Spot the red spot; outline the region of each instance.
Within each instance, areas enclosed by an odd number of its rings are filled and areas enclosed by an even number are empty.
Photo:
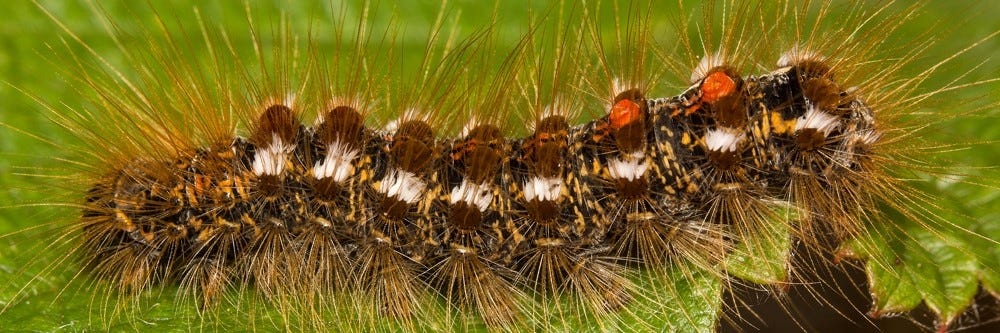
[[[615,129],[620,129],[638,120],[641,116],[641,110],[639,105],[631,100],[627,99],[622,99],[615,103],[613,106],[609,116],[611,125]]]
[[[723,71],[716,71],[707,76],[702,83],[700,88],[702,95],[702,100],[708,103],[712,103],[730,94],[736,89],[736,82]]]

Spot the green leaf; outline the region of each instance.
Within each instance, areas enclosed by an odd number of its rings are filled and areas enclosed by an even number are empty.
[[[972,302],[977,291],[980,275],[984,267],[980,260],[987,258],[970,251],[969,240],[980,237],[970,234],[954,225],[911,222],[897,214],[890,220],[871,228],[869,237],[853,240],[845,244],[844,249],[867,261],[865,267],[870,283],[870,289],[875,304],[870,314],[875,317],[912,310],[923,303],[940,318],[939,325],[946,326],[959,316]]]
[[[908,277],[897,273],[904,263],[900,257],[886,261],[869,260],[865,266],[870,284],[870,288],[874,301],[874,307],[871,311],[872,315],[877,317],[881,313],[899,313],[911,310],[919,306],[923,299],[923,296]],[[862,259],[868,259],[872,254],[888,256],[895,253],[882,237],[874,237],[867,240],[864,245],[860,244],[861,240],[856,239],[845,244],[840,251],[847,252]],[[933,268],[929,265],[919,266],[928,270]]]
[[[791,245],[791,235],[788,228],[788,221],[793,221],[794,217],[789,210],[778,210],[774,216],[779,217],[771,220],[757,228],[746,231],[749,235],[742,240],[734,251],[727,257],[725,268],[729,275],[755,283],[765,285],[774,285],[786,283],[788,279]]]
[[[977,257],[980,261],[980,267],[979,276],[984,288],[996,297],[1000,297],[1000,244],[995,243],[1000,239],[1000,224],[994,221],[990,222],[983,221],[974,229],[979,234],[984,236],[989,239],[973,237],[973,249],[976,249],[981,255]]]
[[[896,313],[911,310],[917,306],[922,300],[946,323],[957,317],[971,303],[977,288],[977,262],[969,252],[949,244],[938,236],[924,231],[912,231],[909,236],[914,238],[893,241],[894,245],[888,247],[902,250],[887,252],[898,254],[898,258],[890,262],[879,260],[870,260],[866,266],[875,303],[873,314]],[[892,254],[878,253],[887,257]]]
[[[712,332],[716,326],[721,306],[723,283],[719,275],[700,270],[690,265],[681,265],[663,270],[651,270],[641,273],[634,280],[638,283],[637,304],[629,306],[633,310],[625,311],[624,322],[628,324],[623,331],[647,331],[651,330],[677,332]]]

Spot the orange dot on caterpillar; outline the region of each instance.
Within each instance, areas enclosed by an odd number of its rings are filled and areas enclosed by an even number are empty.
[[[705,78],[700,88],[702,95],[702,101],[709,103],[713,103],[735,91],[737,86],[736,81],[731,78],[725,71],[714,71]]]
[[[642,117],[640,105],[629,99],[622,99],[613,105],[610,115],[610,120],[611,124],[614,129],[620,129],[632,123]]]

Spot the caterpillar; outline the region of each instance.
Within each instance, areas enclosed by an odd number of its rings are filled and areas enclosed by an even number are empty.
[[[65,188],[65,205],[44,199],[23,206],[68,206],[66,222],[13,233],[4,239],[57,230],[49,243],[30,246],[42,263],[13,274],[4,294],[3,327],[58,327],[33,317],[32,297],[38,288],[96,309],[96,328],[213,325],[266,329],[423,330],[713,330],[720,322],[752,320],[750,312],[723,308],[727,296],[752,312],[753,302],[722,292],[760,285],[774,295],[787,288],[819,289],[810,278],[838,268],[827,260],[860,258],[874,297],[873,316],[912,309],[922,301],[939,318],[935,330],[958,326],[981,278],[984,292],[995,294],[995,211],[989,198],[997,179],[989,172],[935,166],[927,153],[947,153],[953,146],[921,142],[927,117],[972,117],[996,111],[995,62],[981,60],[940,78],[937,69],[995,43],[997,31],[988,31],[908,77],[902,73],[932,50],[914,41],[932,37],[936,29],[897,45],[884,45],[874,34],[895,35],[920,8],[892,4],[836,3],[763,5],[731,1],[714,6],[661,9],[648,4],[561,5],[524,12],[516,45],[505,51],[497,25],[465,34],[451,33],[445,22],[458,12],[441,9],[424,38],[420,59],[401,58],[393,48],[407,37],[379,16],[383,6],[331,3],[304,7],[333,13],[329,30],[303,26],[294,11],[261,26],[255,3],[213,12],[199,5],[192,25],[150,9],[147,34],[132,35],[128,20],[101,21],[114,46],[106,54],[47,5],[34,10],[53,17],[65,39],[46,50],[84,102],[51,101],[14,82],[68,139],[48,139],[4,118],[5,128],[39,143],[68,149],[68,157],[20,172]],[[932,175],[986,175],[969,206],[952,208],[909,186],[912,170]],[[248,31],[242,37],[211,24],[234,11]],[[885,289],[932,289],[914,296]],[[699,10],[706,17],[700,27],[687,19]],[[98,17],[116,9],[89,4]],[[51,285],[45,279],[64,270],[69,274]],[[971,92],[980,99],[961,100],[954,92]],[[655,34],[677,32],[665,43]],[[478,17],[499,25],[505,17]],[[944,109],[917,114],[917,108]]]

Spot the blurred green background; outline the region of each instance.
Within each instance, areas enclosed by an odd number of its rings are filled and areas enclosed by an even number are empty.
[[[30,1],[13,1],[4,4],[5,20],[0,22],[0,121],[9,127],[0,127],[0,236],[0,295],[0,307],[18,294],[24,298],[0,317],[0,330],[15,328],[42,331],[83,331],[102,321],[87,309],[95,305],[84,282],[64,287],[77,266],[71,259],[62,263],[57,249],[45,245],[79,214],[75,209],[45,205],[52,202],[74,202],[79,199],[67,196],[57,180],[22,175],[55,172],[66,165],[57,158],[68,155],[58,147],[73,138],[46,119],[45,112],[34,99],[57,105],[73,107],[86,104],[86,88],[70,85],[57,68],[71,61],[62,50],[65,33]],[[955,165],[978,166],[986,169],[955,168],[953,172],[968,173],[972,176],[958,182],[938,180],[924,184],[924,188],[942,195],[942,206],[957,207],[963,215],[983,221],[1000,221],[996,166],[1000,165],[1000,133],[998,105],[1000,85],[994,83],[963,89],[934,100],[913,113],[933,124],[933,131],[924,131],[931,141],[962,146],[943,157]],[[932,1],[896,36],[884,36],[887,44],[906,35],[919,35],[936,26],[949,34],[942,36],[932,35],[938,43],[911,67],[910,73],[947,56],[1000,29],[1000,2],[960,6],[951,1]],[[243,55],[251,54],[244,3],[232,1],[204,4],[200,1],[176,1],[169,4],[128,4],[120,2],[101,3],[101,10],[124,31],[142,31],[155,24],[156,12],[172,26],[180,24],[196,34],[195,5],[209,26],[223,26]],[[84,4],[73,2],[47,2],[42,5],[95,51],[119,68],[126,60],[106,31],[106,19]],[[426,34],[438,11],[437,4],[421,2],[386,2],[372,15],[377,26],[394,18],[401,25],[403,49],[408,61],[416,62],[421,52]],[[941,73],[924,84],[927,88],[940,87],[963,75],[961,83],[997,78],[1000,71],[1000,38],[994,38],[943,67]],[[328,5],[301,2],[269,1],[249,4],[257,24],[264,26],[281,12],[288,16],[295,31],[308,31],[311,25],[329,25]],[[553,7],[542,1],[526,4],[500,3],[499,46],[509,48],[526,29],[529,11],[537,13]],[[167,294],[141,316],[147,323],[121,323],[118,328],[153,328],[159,330],[184,330],[190,322],[173,320],[181,316],[196,316],[193,309],[179,316],[170,305],[172,298]],[[466,35],[488,22],[494,6],[477,1],[453,1],[449,17],[457,19],[460,35]],[[671,29],[671,21],[696,15],[678,12],[676,3],[657,7],[654,17],[654,39],[671,46],[680,34]],[[675,93],[686,84],[676,72],[655,90],[662,94]],[[976,113],[957,116],[939,113],[940,109],[956,113],[981,108]],[[73,52],[87,59],[86,50],[69,41]],[[316,36],[322,44],[331,42],[321,31]],[[948,103],[972,99],[958,108]],[[32,135],[51,141],[55,146],[35,139]],[[883,2],[871,2],[870,6],[883,6]],[[693,1],[683,6],[696,8]],[[907,4],[888,4],[899,8]]]

